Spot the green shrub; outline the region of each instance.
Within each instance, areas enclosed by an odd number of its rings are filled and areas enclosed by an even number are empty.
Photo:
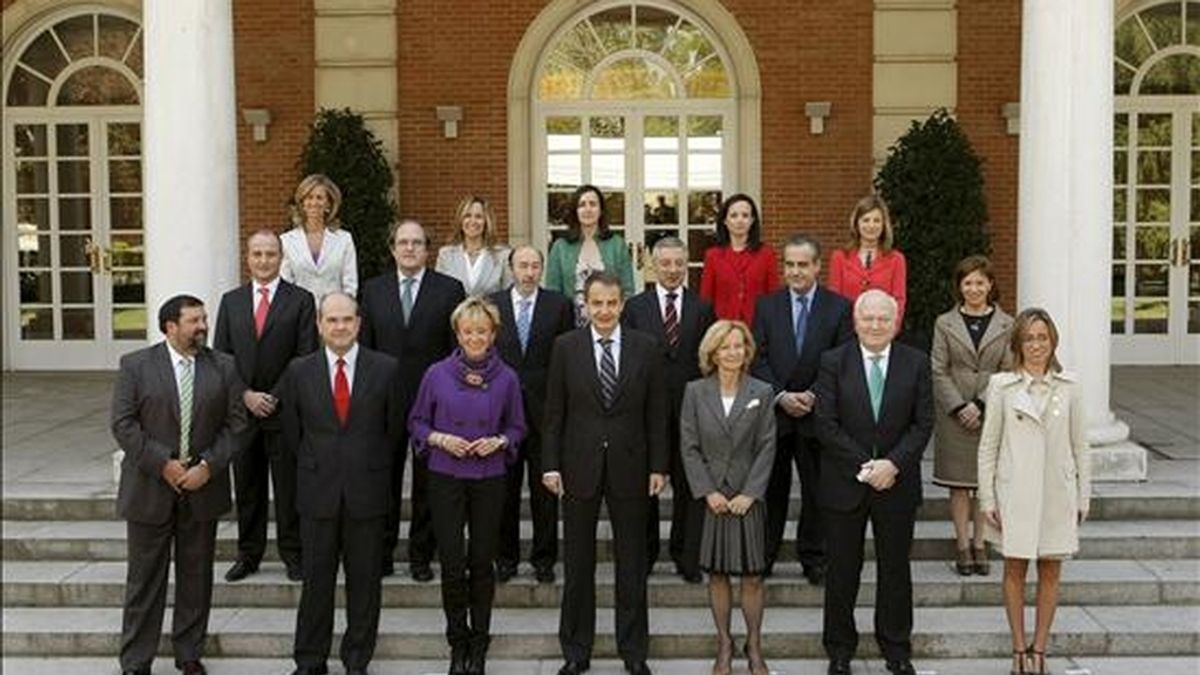
[[[961,128],[946,110],[942,109],[923,122],[914,122],[890,149],[888,159],[876,177],[875,187],[888,203],[895,232],[895,244],[907,259],[907,306],[904,321],[904,341],[928,350],[936,317],[954,305],[953,272],[958,262],[969,254],[989,254],[988,221],[981,162]]]

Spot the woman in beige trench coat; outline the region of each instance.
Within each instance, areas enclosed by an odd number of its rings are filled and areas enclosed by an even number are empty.
[[[1078,526],[1089,514],[1090,470],[1080,391],[1072,376],[1063,373],[1055,355],[1059,335],[1051,317],[1042,309],[1026,309],[1017,316],[1012,331],[1013,370],[992,376],[986,405],[987,413],[978,450],[979,501],[986,518],[986,537],[1000,548],[1005,560],[1003,591],[1006,613],[1012,635],[1014,673],[1044,673],[1046,647],[1056,606],[1062,559],[1078,551]],[[1038,571],[1036,626],[1032,645],[1025,647],[1024,612],[1024,585],[1030,559],[1036,559]]]

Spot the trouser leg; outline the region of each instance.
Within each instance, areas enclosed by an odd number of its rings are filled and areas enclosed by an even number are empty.
[[[297,479],[296,458],[293,451],[284,443],[281,432],[271,430],[262,431],[264,438],[264,444],[269,461],[274,495],[274,509],[276,525],[276,542],[281,560],[287,565],[298,565],[301,560],[301,543],[299,529],[299,517],[296,507],[296,483]]]
[[[600,502],[600,494],[588,499],[579,499],[568,493],[562,497],[564,552],[564,583],[560,616],[559,637],[564,658],[569,661],[581,661],[590,659],[594,642],[595,630],[595,595],[596,531]]]
[[[467,553],[469,572],[469,597],[471,626],[473,637],[486,639],[490,634],[490,624],[495,588],[494,564],[498,547],[498,527],[502,510],[501,506],[506,495],[506,478],[501,476],[471,481],[468,490],[469,539]]]
[[[232,463],[238,528],[238,558],[254,565],[261,561],[266,548],[269,498],[268,489],[268,460],[264,431],[257,430],[241,452],[235,455]]]
[[[325,665],[331,647],[334,616],[334,601],[338,568],[341,556],[341,518],[320,519],[301,517],[300,526],[304,554],[302,561],[304,576],[301,598],[297,612],[294,646],[294,659],[299,667],[316,668]]]
[[[128,563],[122,621],[122,631],[119,660],[123,670],[149,670],[157,650],[161,632],[166,599],[174,522],[174,517],[164,524],[147,524],[127,521],[127,555]]]
[[[870,516],[875,544],[877,567],[877,588],[874,621],[875,636],[881,652],[887,660],[905,660],[911,658],[911,636],[913,623],[912,586],[910,559],[915,514],[912,510],[892,511],[882,511],[873,508]]]
[[[215,537],[217,520],[195,520],[186,499],[180,501],[175,536],[175,584],[172,635],[176,664],[201,659],[211,607]]]
[[[863,548],[867,515],[865,505],[854,511],[848,512],[826,511],[828,559],[824,598],[823,643],[829,658],[854,658],[859,636],[855,624],[854,615],[863,561]]]
[[[648,624],[646,568],[638,563],[646,558],[642,545],[642,539],[638,536],[650,516],[647,512],[650,500],[646,497],[614,498],[610,495],[605,495],[613,530],[613,539],[616,569],[615,627],[618,652],[624,661],[645,661],[648,653]]]
[[[441,591],[443,608],[446,620],[446,637],[451,646],[463,645],[469,638],[470,632],[468,621],[469,593],[468,589],[466,548],[464,529],[468,516],[468,482],[431,471],[428,494],[441,568]]]
[[[340,658],[347,669],[365,669],[371,660],[376,646],[381,606],[381,566],[384,517],[356,519],[347,517],[343,510],[341,530],[342,534],[343,565],[345,571],[347,627],[340,646]]]

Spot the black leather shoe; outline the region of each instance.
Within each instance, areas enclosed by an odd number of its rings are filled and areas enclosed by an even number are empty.
[[[184,662],[179,668],[183,675],[207,675],[206,667],[198,660]]]
[[[906,659],[893,661],[887,661],[886,666],[887,670],[894,675],[915,675],[916,671],[910,660]]]
[[[652,672],[645,661],[638,661],[634,662],[625,662],[625,671],[630,675],[652,675]]]
[[[580,675],[590,669],[590,660],[584,660],[582,661],[568,661],[558,670],[558,675]]]
[[[547,566],[545,567],[539,567],[535,569],[535,578],[538,583],[547,584],[556,582],[556,575],[553,566]]]
[[[303,576],[302,567],[298,564],[294,564],[292,565],[287,565],[286,570],[286,575],[289,581],[298,582],[303,581]]]
[[[827,675],[851,675],[851,664],[850,659],[838,658],[834,658],[830,660],[827,671]]]
[[[806,567],[803,571],[803,575],[808,581],[810,585],[817,586],[823,586],[825,579],[825,572],[823,568],[813,566],[811,567]]]
[[[310,667],[300,667],[293,671],[291,675],[327,675],[328,671],[327,666],[323,665],[322,666]]]
[[[259,567],[257,563],[252,563],[246,560],[237,560],[229,569],[225,575],[225,580],[229,582],[237,582],[257,572]]]
[[[385,559],[381,566],[381,577],[388,577],[395,574],[395,565],[393,560],[389,559]]]
[[[702,582],[703,578],[699,570],[688,568],[677,563],[676,566],[676,573],[686,582],[692,584],[697,584]]]
[[[485,675],[486,665],[486,656],[489,643],[487,636],[475,638],[468,650],[465,665],[465,675]]]
[[[351,669],[346,669],[346,675],[368,675],[368,671],[364,668],[355,668]]]
[[[147,669],[126,669],[122,671],[122,675],[151,675],[151,670]]]
[[[467,662],[468,650],[465,644],[451,646],[451,658],[448,673],[447,675],[467,675]]]
[[[496,565],[496,580],[500,583],[506,583],[512,579],[517,573],[517,565],[509,562],[498,562]]]
[[[410,574],[413,580],[423,583],[432,581],[434,577],[433,571],[428,563],[412,563],[410,566]]]

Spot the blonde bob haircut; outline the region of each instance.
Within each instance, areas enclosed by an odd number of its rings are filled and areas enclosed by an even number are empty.
[[[718,350],[728,335],[736,331],[741,333],[745,347],[745,358],[742,368],[743,373],[748,372],[755,356],[756,346],[750,330],[744,322],[739,321],[722,319],[717,321],[707,330],[702,339],[698,350],[700,371],[706,376],[711,374],[717,370],[716,358]]]
[[[480,296],[469,296],[458,305],[451,314],[450,321],[452,329],[456,332],[461,321],[485,318],[491,323],[494,332],[498,332],[501,326],[500,312],[496,305],[490,301]]]
[[[884,252],[890,251],[893,245],[893,228],[888,207],[883,198],[875,192],[858,200],[852,211],[849,224],[849,242],[847,248],[855,252],[861,244],[861,239],[858,224],[859,219],[866,214],[878,209],[882,214],[883,228],[879,243],[880,249]]]
[[[1015,317],[1010,338],[1010,348],[1012,355],[1012,372],[1021,372],[1024,368],[1022,347],[1025,337],[1029,332],[1033,324],[1040,321],[1046,325],[1050,340],[1051,350],[1047,365],[1047,373],[1061,373],[1063,369],[1057,358],[1056,351],[1059,341],[1059,335],[1056,325],[1048,312],[1044,309],[1035,307],[1023,310]]]
[[[335,183],[324,174],[310,174],[303,179],[296,188],[290,208],[292,222],[295,227],[302,228],[306,222],[303,209],[303,201],[313,190],[319,187],[325,190],[328,201],[328,205],[325,216],[325,226],[334,231],[342,225],[337,217],[342,201],[342,193]]]
[[[461,199],[455,211],[455,227],[452,244],[463,244],[465,240],[462,226],[462,222],[473,205],[478,204],[482,207],[485,223],[482,235],[484,249],[494,249],[495,218],[494,211],[488,199],[477,195],[469,195]]]

